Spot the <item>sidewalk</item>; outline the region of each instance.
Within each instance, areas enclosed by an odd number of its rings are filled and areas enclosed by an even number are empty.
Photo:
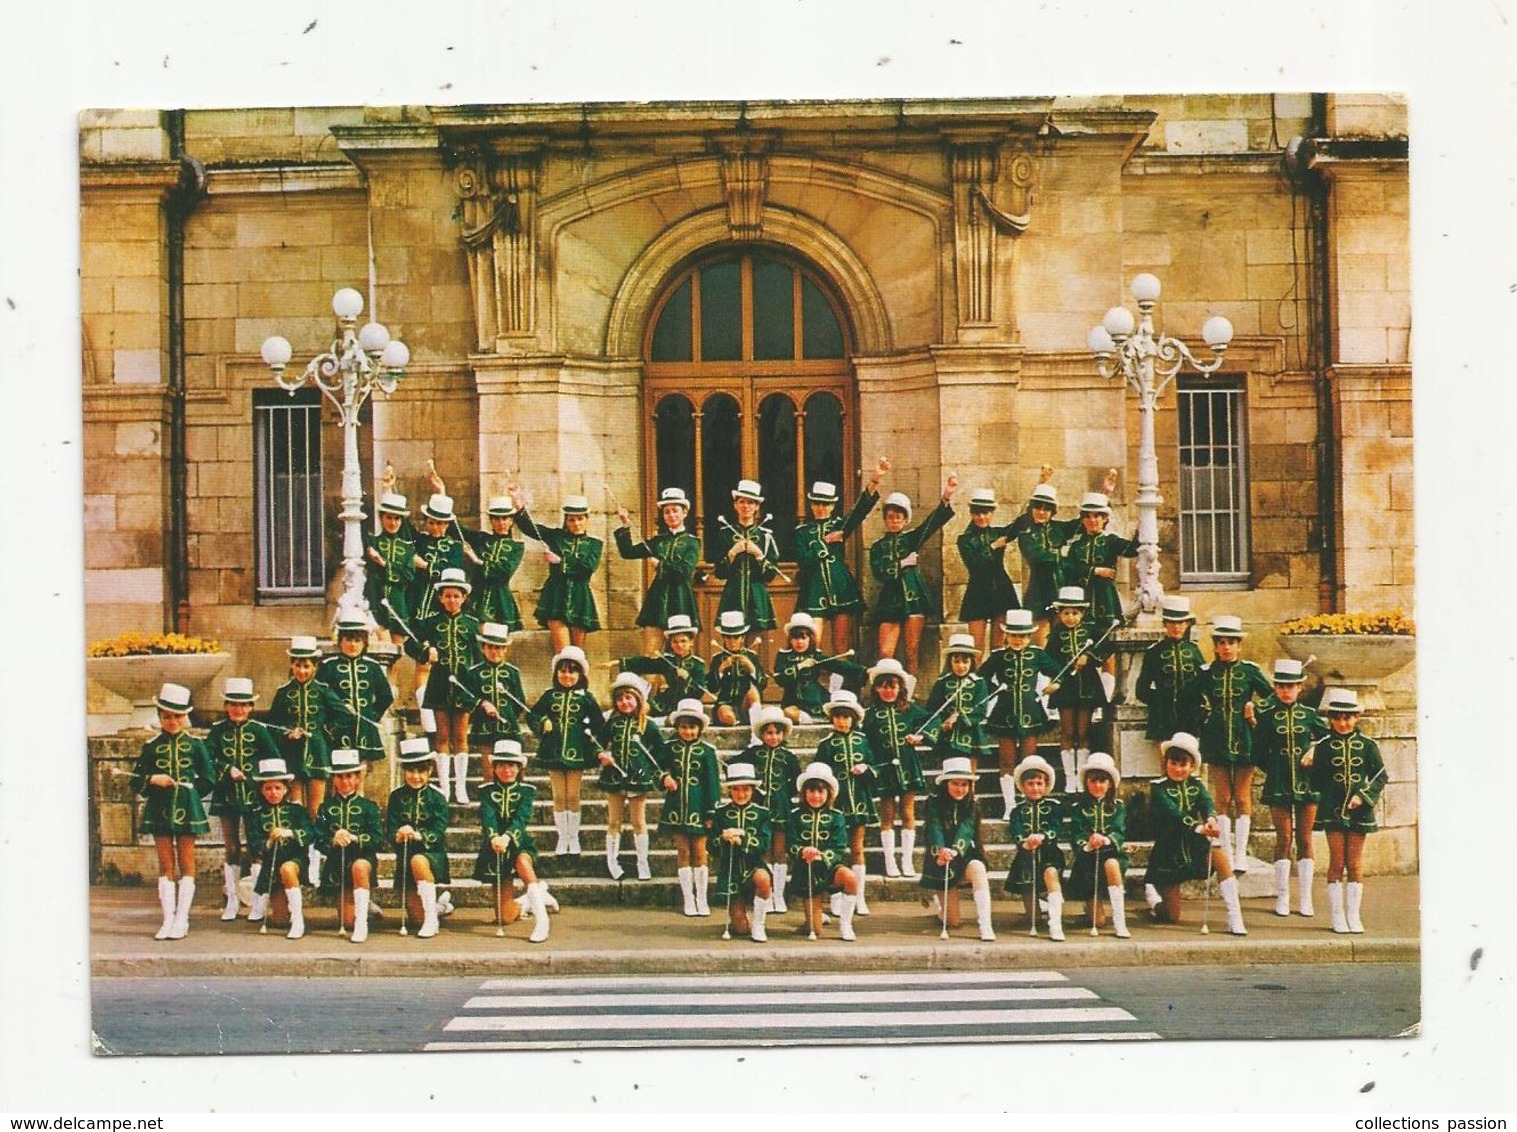
[[[507,975],[782,973],[806,971],[975,970],[1055,967],[1370,962],[1417,962],[1421,950],[1417,876],[1379,876],[1366,880],[1364,935],[1336,935],[1329,928],[1325,889],[1319,880],[1314,895],[1316,917],[1275,917],[1272,899],[1243,901],[1248,937],[1230,936],[1219,900],[1211,900],[1210,934],[1200,935],[1202,901],[1186,901],[1187,924],[1154,925],[1140,901],[1129,901],[1130,940],[1117,940],[1108,927],[1095,939],[1071,907],[1065,923],[1066,943],[1030,938],[1019,905],[995,891],[995,942],[979,942],[967,894],[963,901],[966,921],[941,941],[941,923],[914,901],[871,900],[872,916],[855,919],[857,942],[841,943],[832,923],[814,944],[799,933],[800,912],[767,918],[768,944],[757,944],[741,936],[723,942],[721,909],[707,919],[688,919],[671,910],[620,906],[570,907],[553,916],[551,939],[539,945],[528,944],[529,919],[508,925],[502,939],[484,908],[464,908],[444,919],[441,933],[430,941],[401,936],[392,894],[382,893],[386,917],[374,922],[368,941],[359,946],[336,934],[334,911],[320,906],[308,910],[306,938],[290,942],[272,928],[264,935],[244,920],[220,922],[221,892],[201,889],[187,938],[175,942],[152,939],[161,917],[152,888],[94,887],[89,894],[93,977],[233,976],[496,977]]]

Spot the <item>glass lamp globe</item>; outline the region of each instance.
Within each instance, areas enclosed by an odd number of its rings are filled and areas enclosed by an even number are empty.
[[[389,333],[386,327],[376,322],[370,322],[363,326],[358,333],[358,341],[361,348],[368,353],[376,353],[384,350],[390,341]]]
[[[1113,353],[1115,349],[1115,343],[1111,335],[1104,326],[1099,325],[1092,328],[1087,337],[1087,345],[1092,353],[1099,356]]]
[[[391,370],[401,370],[408,364],[410,357],[409,349],[399,339],[391,339],[384,348],[381,358],[381,364]]]
[[[1157,276],[1150,273],[1142,273],[1133,278],[1130,286],[1133,297],[1139,304],[1150,304],[1157,301],[1161,293],[1161,284]]]
[[[266,339],[262,344],[260,353],[264,363],[276,370],[284,368],[292,356],[292,348],[287,339],[276,335]]]
[[[1234,332],[1233,326],[1227,318],[1219,315],[1209,318],[1202,327],[1202,336],[1207,345],[1214,349],[1219,351],[1223,349],[1231,342]]]
[[[339,319],[346,320],[356,319],[363,308],[364,303],[362,295],[356,290],[352,288],[342,288],[334,294],[332,302],[333,311]]]
[[[1110,309],[1103,318],[1102,328],[1115,340],[1120,340],[1131,335],[1135,327],[1135,320],[1133,315],[1127,308],[1118,306]]]

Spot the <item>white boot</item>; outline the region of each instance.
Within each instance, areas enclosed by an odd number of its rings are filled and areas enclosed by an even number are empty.
[[[649,861],[649,833],[645,831],[640,833],[634,833],[633,838],[636,855],[636,873],[638,881],[651,879],[651,869]]]
[[[771,910],[779,915],[788,912],[784,896],[785,887],[788,876],[788,866],[784,864],[773,864],[771,868],[772,885]]]
[[[840,891],[836,891],[830,895],[828,911],[834,918],[840,917],[842,913],[842,900],[844,894]]]
[[[253,894],[262,871],[262,862],[256,862],[251,865],[246,879],[247,897],[245,901],[251,910]],[[241,895],[242,885],[239,885],[239,892]]]
[[[566,855],[568,848],[568,813],[564,811],[555,811],[553,816],[557,838],[554,850],[554,856]]]
[[[1236,865],[1236,858],[1233,851],[1232,832],[1232,822],[1230,818],[1220,814],[1216,817],[1219,833],[1212,843],[1220,848],[1230,865]]]
[[[1298,913],[1305,917],[1314,917],[1314,910],[1312,899],[1312,887],[1314,872],[1315,859],[1308,858],[1298,859],[1296,865],[1299,891],[1298,898]]]
[[[469,800],[467,789],[467,779],[469,754],[465,753],[455,754],[453,758],[455,801],[461,804],[467,804]]]
[[[529,936],[529,941],[535,943],[543,942],[548,938],[550,930],[550,918],[544,900],[544,891],[538,884],[528,886],[525,895],[532,910],[534,921],[532,930]]]
[[[1251,815],[1239,815],[1236,820],[1233,839],[1234,853],[1232,860],[1234,871],[1238,873],[1246,873],[1248,868],[1248,841],[1251,828]]]
[[[987,883],[973,889],[973,898],[976,911],[979,933],[980,941],[992,941],[996,939],[992,924],[992,913],[991,894]]]
[[[856,937],[852,924],[857,902],[857,897],[846,893],[841,895],[839,914],[839,937],[846,941],[854,941]]]
[[[1076,793],[1079,788],[1076,767],[1076,754],[1074,749],[1061,749],[1059,753],[1065,781],[1065,793]]]
[[[683,914],[688,917],[693,917],[698,915],[694,892],[693,867],[681,867],[677,871],[679,885],[683,899]]]
[[[1362,934],[1365,930],[1361,921],[1360,916],[1364,886],[1362,882],[1348,882],[1346,889],[1346,920],[1349,933]]]
[[[1341,934],[1348,934],[1350,930],[1344,912],[1344,887],[1343,882],[1330,882],[1326,885],[1329,907],[1331,928],[1334,933]]]
[[[315,845],[308,847],[308,874],[312,889],[320,889],[322,866],[322,855]]]
[[[1081,748],[1076,751],[1076,771],[1073,783],[1066,792],[1073,794],[1078,794],[1083,792],[1080,780],[1080,773],[1088,761],[1090,753],[1089,748]]]
[[[1002,774],[999,779],[1004,803],[1004,812],[1002,820],[1009,820],[1016,803],[1015,790],[1015,774]]]
[[[455,910],[452,900],[451,889],[442,889],[438,894],[438,911],[439,917],[444,917],[452,915]]]
[[[421,706],[422,690],[417,693],[419,723],[423,731],[429,736],[435,736],[437,728],[435,710]]]
[[[1145,883],[1144,888],[1144,900],[1151,912],[1156,909],[1162,904],[1162,897],[1155,886],[1150,883]]]
[[[702,866],[693,868],[692,882],[696,906],[697,916],[710,916],[711,912],[708,904],[709,866]]]
[[[621,867],[618,860],[621,838],[621,833],[608,832],[606,836],[606,861],[609,877],[614,880],[620,880],[626,871]]]
[[[572,857],[578,857],[581,853],[581,846],[579,837],[581,825],[581,816],[579,812],[570,811],[565,814],[568,839],[568,854]]]
[[[880,837],[884,860],[884,874],[888,877],[899,877],[901,873],[895,856],[896,842],[896,835],[893,829],[881,829]]]
[[[1228,931],[1235,935],[1246,935],[1247,931],[1243,920],[1239,899],[1237,880],[1235,876],[1219,882],[1219,891],[1227,911]]]
[[[224,884],[224,892],[226,896],[226,903],[220,918],[224,921],[231,921],[237,918],[239,910],[238,884],[240,879],[240,866],[231,864],[224,864],[223,868]]]
[[[439,927],[436,884],[430,881],[417,881],[415,887],[423,909],[423,922],[416,934],[418,938],[430,938],[438,935]]]
[[[552,894],[548,884],[545,880],[538,880],[535,885],[542,898],[542,906],[549,911],[555,913],[560,911],[560,904]]]
[[[369,928],[368,918],[370,899],[370,890],[366,888],[355,888],[353,892],[354,910],[354,924],[350,942],[361,943],[365,942],[368,936]]]
[[[1275,880],[1277,891],[1274,911],[1277,916],[1290,916],[1290,901],[1289,884],[1291,869],[1291,863],[1287,858],[1274,861]]]
[[[1048,924],[1049,936],[1051,940],[1062,942],[1065,938],[1062,922],[1062,914],[1064,899],[1061,892],[1057,893],[1049,892],[1047,898],[1049,923]]]
[[[769,905],[768,900],[756,897],[753,901],[751,911],[751,927],[750,938],[756,942],[767,942],[767,936],[764,925]]]
[[[867,916],[871,914],[865,899],[865,888],[867,877],[867,866],[861,863],[851,867],[857,883],[857,891],[855,899],[855,906],[856,914],[860,916]]]
[[[179,879],[177,890],[177,899],[173,924],[168,939],[181,939],[187,935],[189,928],[188,919],[196,888],[195,878],[186,876]]]
[[[448,798],[450,782],[450,754],[435,754],[434,758],[437,774],[437,785],[444,798]]]
[[[158,940],[170,939],[174,926],[176,903],[176,892],[174,880],[161,876],[158,879],[158,895],[163,916],[162,923],[154,938]]]
[[[1125,916],[1125,890],[1121,884],[1106,886],[1112,914],[1112,921],[1115,937],[1123,939],[1130,938],[1130,933],[1127,927]]]
[[[916,839],[916,828],[902,828],[900,835],[901,863],[901,875],[906,878],[917,878],[919,874],[914,866],[913,857]]]
[[[302,938],[305,933],[302,893],[300,886],[290,886],[285,889],[291,920],[290,928],[287,934],[287,939],[296,940]]]
[[[268,905],[268,894],[254,894],[252,900],[248,917],[250,923],[263,921],[266,917]]]

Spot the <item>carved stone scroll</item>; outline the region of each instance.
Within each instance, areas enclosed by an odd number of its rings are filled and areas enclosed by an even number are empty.
[[[995,318],[993,289],[996,275],[998,234],[1014,237],[1026,229],[1030,221],[1033,168],[1031,157],[1025,153],[1003,155],[1000,141],[973,141],[950,145],[950,167],[953,190],[959,317],[961,325],[988,326]]]
[[[534,332],[536,244],[535,213],[541,177],[541,159],[538,153],[503,154],[480,151],[457,152],[456,186],[460,199],[460,238],[467,252],[479,351],[494,352],[499,337],[528,335]]]
[[[727,204],[729,234],[734,241],[754,240],[762,236],[762,217],[768,185],[768,158],[766,153],[745,151],[723,153],[720,165]]]

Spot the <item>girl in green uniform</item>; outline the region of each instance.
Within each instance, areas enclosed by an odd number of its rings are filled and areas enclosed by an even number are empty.
[[[469,725],[469,739],[480,754],[483,783],[487,785],[495,781],[491,768],[491,751],[501,738],[519,739],[521,735],[521,718],[525,709],[525,693],[518,668],[506,660],[510,631],[505,623],[489,622],[480,627],[477,640],[483,659],[462,676],[462,682],[475,698]]]
[[[926,540],[942,529],[953,513],[951,500],[958,487],[958,478],[952,474],[946,480],[940,503],[920,525],[910,530],[905,529],[912,513],[911,499],[903,493],[895,492],[885,498],[881,513],[885,534],[869,547],[870,570],[880,587],[875,607],[879,657],[893,657],[904,633],[903,662],[907,671],[916,674],[920,640],[927,616],[936,607],[918,568],[919,553]]]
[[[536,846],[529,827],[535,798],[535,786],[520,780],[528,759],[517,738],[502,738],[495,743],[490,764],[493,781],[480,792],[481,844],[473,874],[480,883],[496,886],[496,913],[498,925],[514,922],[522,915],[522,908],[512,896],[511,871],[523,881],[527,906],[535,922],[528,941],[541,943],[549,937],[550,927],[544,888],[535,873]]]
[[[258,843],[263,849],[263,866],[255,883],[253,903],[248,918],[249,922],[262,922],[268,914],[269,894],[276,879],[285,892],[290,918],[289,939],[300,939],[304,933],[301,879],[302,858],[313,845],[314,835],[308,814],[300,803],[289,799],[290,782],[296,777],[282,758],[262,760],[254,776],[264,803],[253,815]]]
[[[878,487],[882,477],[890,468],[889,460],[880,457],[867,485],[846,518],[836,518],[835,513],[840,497],[836,485],[823,481],[814,481],[807,496],[811,520],[800,525],[795,532],[798,572],[796,609],[832,626],[832,647],[841,652],[852,640],[851,618],[864,609],[862,595],[844,557],[846,541],[862,524],[879,500]]]
[[[771,530],[759,521],[759,510],[764,500],[761,484],[743,478],[731,493],[736,523],[719,517],[713,568],[716,577],[725,581],[717,612],[740,612],[748,622],[761,631],[775,627],[776,619],[766,584],[779,574],[779,550]]]
[[[1053,611],[1052,605],[1062,584],[1062,547],[1079,529],[1079,520],[1057,520],[1053,518],[1058,506],[1056,489],[1047,480],[1053,469],[1044,464],[1043,478],[1032,491],[1017,538],[1018,551],[1028,575],[1023,603],[1033,614],[1036,625],[1035,641],[1040,648],[1045,645]]]
[[[259,805],[251,776],[260,760],[278,757],[278,749],[268,728],[252,720],[251,714],[256,697],[252,680],[244,677],[231,677],[224,682],[224,702],[225,718],[212,725],[205,739],[215,774],[215,784],[210,810],[220,818],[225,854],[223,870],[226,900],[221,920],[235,920],[239,910],[238,884],[244,863],[258,867],[246,845],[247,821]]]
[[[774,680],[784,689],[780,707],[794,723],[812,723],[822,719],[832,677],[839,677],[844,687],[855,688],[862,680],[865,670],[850,660],[853,650],[831,657],[823,656],[818,645],[819,630],[815,618],[803,611],[798,611],[786,622],[785,629],[790,647],[776,653],[774,665]]]
[[[1066,860],[1058,843],[1066,824],[1065,808],[1059,799],[1048,794],[1054,783],[1054,770],[1041,756],[1033,755],[1021,762],[1015,772],[1025,800],[1013,810],[1009,825],[1010,837],[1016,848],[1005,884],[1007,893],[1020,897],[1035,933],[1038,892],[1046,893],[1050,939],[1061,942],[1065,939],[1062,923],[1063,895],[1060,877]]]
[[[332,753],[332,784],[334,793],[327,798],[317,815],[314,828],[314,842],[325,856],[323,883],[329,890],[337,889],[339,924],[345,924],[349,914],[346,904],[350,896],[352,904],[352,943],[363,943],[367,938],[371,886],[378,874],[377,851],[384,841],[384,822],[378,804],[358,793],[364,772],[361,753],[351,749],[334,749]]]
[[[1161,613],[1164,637],[1145,651],[1135,687],[1136,698],[1148,708],[1145,736],[1158,742],[1179,731],[1195,727],[1183,698],[1190,683],[1200,672],[1206,660],[1200,649],[1189,637],[1194,620],[1189,598],[1167,594],[1162,601]]]
[[[1155,838],[1146,874],[1147,884],[1155,889],[1149,908],[1160,922],[1179,924],[1181,917],[1181,883],[1187,880],[1207,880],[1213,871],[1219,879],[1219,890],[1227,910],[1229,932],[1236,935],[1247,935],[1239,903],[1237,884],[1228,853],[1211,840],[1219,836],[1220,828],[1211,797],[1202,783],[1194,775],[1200,761],[1199,739],[1182,731],[1160,745],[1165,777],[1154,784],[1150,791],[1150,811],[1155,824]]]
[[[517,522],[524,533],[544,544],[548,575],[534,613],[539,623],[549,630],[552,647],[559,652],[571,645],[583,649],[587,633],[599,631],[600,623],[590,581],[601,563],[603,541],[588,534],[589,502],[583,495],[566,496],[563,503],[563,528],[544,527],[535,522],[525,508],[520,487],[511,485],[511,496],[518,509]]]
[[[138,830],[153,837],[159,870],[158,892],[163,921],[155,939],[181,939],[187,934],[189,913],[195,890],[195,837],[210,831],[201,796],[211,792],[216,776],[206,745],[188,732],[192,698],[188,689],[176,684],[164,683],[155,701],[160,732],[143,744],[130,778],[133,791],[145,799]]]
[[[985,727],[987,706],[991,690],[984,679],[974,670],[977,651],[972,637],[967,634],[952,634],[947,645],[945,669],[935,683],[927,703],[929,722],[918,733],[907,737],[910,743],[932,742],[935,751],[944,757],[966,757],[976,760],[984,757],[990,749]]]
[[[840,689],[824,707],[833,730],[817,743],[814,759],[832,770],[840,785],[834,805],[844,818],[848,828],[852,872],[855,878],[856,912],[863,917],[871,914],[864,899],[867,873],[864,846],[867,828],[880,822],[874,793],[877,770],[869,742],[862,730],[864,711],[853,693]]]
[[[1325,831],[1329,851],[1328,892],[1332,931],[1361,934],[1364,930],[1360,917],[1363,896],[1362,855],[1365,837],[1378,829],[1374,808],[1385,788],[1387,770],[1377,743],[1359,730],[1360,707],[1355,692],[1335,687],[1324,695],[1321,706],[1332,732],[1312,754],[1306,756],[1320,797],[1315,828]]]
[[[423,921],[416,934],[418,938],[433,938],[439,931],[439,903],[437,885],[451,883],[446,838],[450,809],[445,796],[430,786],[429,779],[433,756],[426,738],[401,740],[398,758],[405,782],[391,793],[386,810],[386,838],[395,847],[398,883],[411,883],[422,907]],[[401,910],[402,921],[410,917],[403,900]]]
[[[1059,667],[1055,674],[1058,678],[1046,686],[1047,703],[1059,709],[1061,737],[1060,757],[1065,792],[1074,793],[1078,790],[1077,769],[1089,755],[1091,720],[1095,710],[1108,702],[1100,671],[1102,664],[1111,651],[1108,637],[1104,640],[1105,627],[1095,629],[1083,624],[1088,603],[1080,586],[1061,587],[1053,605],[1059,619],[1049,637],[1048,654]]]
[[[720,646],[713,656],[706,681],[706,689],[715,698],[714,713],[717,724],[732,727],[748,719],[768,680],[758,653],[746,647],[748,635],[752,628],[742,611],[724,610],[718,614],[717,631],[720,637]]]
[[[719,798],[720,771],[715,749],[700,738],[709,721],[698,699],[680,701],[670,718],[676,733],[661,782],[666,792],[659,830],[674,834],[676,840],[678,875],[685,916],[709,916],[710,912],[707,896],[708,879],[707,838],[712,812]]]
[[[648,679],[655,690],[650,694],[649,707],[652,716],[662,723],[679,701],[686,698],[702,698],[708,671],[704,660],[694,654],[695,626],[691,616],[684,614],[670,615],[664,631],[664,650],[657,655],[624,658],[620,663],[620,671],[636,673]]]
[[[1097,492],[1085,493],[1080,505],[1081,532],[1064,545],[1061,552],[1064,558],[1063,577],[1067,584],[1080,586],[1084,589],[1091,604],[1092,622],[1103,626],[1124,615],[1116,583],[1116,568],[1120,559],[1138,557],[1137,540],[1124,538],[1105,531],[1111,513],[1108,495]]]
[[[894,658],[883,658],[868,673],[874,703],[866,713],[863,728],[875,760],[880,818],[880,835],[886,876],[917,877],[913,859],[917,831],[916,798],[927,790],[919,753],[911,739],[927,720],[927,712],[912,701],[915,678]],[[898,815],[901,821],[899,867],[895,859],[896,836],[895,822]]]
[[[1020,519],[999,527],[990,525],[998,505],[992,488],[976,488],[970,495],[970,524],[958,537],[957,548],[968,575],[959,618],[967,623],[977,649],[977,659],[984,654],[993,621],[1005,612],[1022,608],[1016,590],[1005,568],[1004,557],[1007,546],[1014,540],[1023,523]]]
[[[1122,779],[1112,757],[1104,752],[1092,752],[1080,774],[1082,793],[1067,802],[1068,833],[1074,853],[1066,889],[1069,899],[1087,900],[1093,928],[1102,926],[1100,894],[1102,880],[1111,905],[1114,934],[1119,938],[1130,938],[1125,918],[1126,822],[1125,803],[1116,795]]]
[[[558,652],[552,659],[553,685],[541,694],[528,714],[528,722],[539,737],[537,763],[549,772],[557,842],[554,853],[577,858],[580,852],[581,783],[584,772],[597,764],[597,734],[605,721],[589,687],[587,662],[583,650],[570,644]]]
[[[393,693],[385,666],[366,654],[369,636],[367,623],[360,619],[343,619],[337,623],[338,654],[324,658],[318,669],[318,678],[334,691],[348,711],[335,721],[332,734],[333,747],[357,750],[365,763],[379,762],[385,758],[379,724],[392,705]]]
[[[419,631],[419,623],[439,611],[440,589],[438,585],[447,570],[464,571],[466,547],[453,510],[453,500],[439,489],[422,509],[423,527],[422,531],[411,530],[415,547],[415,573],[410,592],[410,631]],[[415,672],[415,694],[423,730],[430,735],[437,731],[433,705],[426,701],[424,692],[430,681],[431,664],[424,656],[417,661]],[[412,642],[406,641],[407,649],[411,651]]]
[[[1329,726],[1316,710],[1298,702],[1305,676],[1300,660],[1276,659],[1273,672],[1274,696],[1258,710],[1253,739],[1255,760],[1266,776],[1262,796],[1271,809],[1276,836],[1274,868],[1277,893],[1275,914],[1290,916],[1291,845],[1296,845],[1300,915],[1311,917],[1314,913],[1311,896],[1314,867],[1312,835],[1318,804],[1318,794],[1312,780],[1308,757],[1319,740],[1329,733]]]
[[[769,814],[770,842],[765,848],[772,882],[772,910],[777,913],[786,913],[785,888],[788,872],[787,839],[795,777],[801,771],[796,756],[784,745],[791,728],[791,722],[779,707],[765,704],[755,712],[752,725],[753,742],[740,756],[741,761],[754,766],[758,779],[757,786]]]
[[[986,720],[986,730],[997,742],[1001,789],[1004,805],[1003,820],[1008,820],[1015,803],[1015,768],[1019,761],[1035,754],[1038,738],[1050,724],[1038,686],[1057,674],[1059,663],[1041,649],[1031,644],[1034,629],[1032,612],[1025,609],[1007,609],[1002,623],[1003,647],[992,652],[979,671],[990,686],[997,689]]]
[[[845,817],[831,806],[840,786],[831,769],[823,763],[815,762],[805,767],[795,779],[801,804],[792,812],[788,834],[789,858],[798,893],[805,892],[805,926],[813,940],[821,929],[821,897],[831,890],[839,890],[839,937],[848,942],[856,938],[852,923],[857,901],[855,875],[845,862],[848,846],[848,829]]]
[[[387,491],[381,497],[378,504],[380,531],[368,538],[365,553],[366,580],[365,595],[371,614],[384,630],[391,644],[398,644],[408,633],[405,627],[411,616],[409,593],[415,579],[417,551],[406,521],[409,512],[406,496]]]
[[[651,654],[657,650],[661,635],[673,615],[683,615],[698,629],[699,621],[693,586],[701,555],[700,540],[685,528],[690,503],[683,489],[675,487],[661,490],[658,508],[663,531],[634,544],[630,529],[630,515],[624,507],[616,508],[620,524],[613,533],[619,555],[625,559],[651,559],[656,566],[636,621],[643,629],[644,650]]]
[[[459,678],[480,662],[478,638],[480,622],[463,608],[472,588],[462,569],[445,569],[434,585],[438,592],[436,611],[420,617],[414,625],[417,636],[407,641],[407,652],[430,672],[424,691],[424,702],[435,717],[437,750],[436,759],[439,787],[445,798],[448,793],[450,755],[456,780],[455,797],[461,804],[468,801],[466,788],[470,714],[474,702],[469,689]]]
[[[725,768],[728,800],[716,806],[711,819],[710,835],[717,848],[717,898],[725,903],[729,923],[740,932],[748,932],[755,942],[766,942],[765,921],[772,892],[772,880],[764,855],[770,843],[770,814],[753,796],[759,781],[754,765],[734,761]]]
[[[993,941],[991,896],[976,803],[973,794],[976,772],[971,759],[955,756],[945,760],[936,780],[937,788],[927,803],[925,855],[920,884],[924,891],[948,897],[942,909],[945,929],[959,925],[958,886],[966,880],[971,886],[981,941]]]
[[[598,756],[601,767],[598,785],[607,797],[606,864],[611,879],[620,880],[624,873],[618,859],[624,813],[630,812],[639,880],[652,878],[648,856],[649,837],[646,821],[646,796],[658,788],[671,755],[659,729],[649,718],[648,684],[634,673],[618,674],[611,686],[611,709],[600,732],[601,749]]]
[[[474,611],[479,620],[505,625],[512,632],[521,631],[523,624],[516,600],[511,590],[511,582],[524,557],[525,544],[513,534],[516,512],[515,505],[509,496],[496,496],[489,500],[487,507],[488,532],[470,532],[467,536],[470,545],[480,562],[480,591],[474,596],[475,606]]]

